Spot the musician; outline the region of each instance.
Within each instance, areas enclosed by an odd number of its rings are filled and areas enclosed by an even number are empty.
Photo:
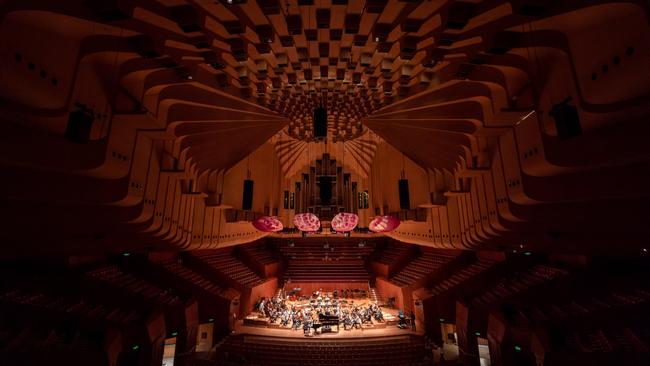
[[[383,314],[381,310],[378,310],[374,313],[375,319],[378,322],[384,322]]]
[[[351,315],[346,309],[346,313],[344,317],[344,330],[349,330],[351,329],[353,324],[353,320]]]
[[[302,313],[298,311],[294,311],[293,314],[293,329],[296,330],[301,326],[302,320]]]
[[[309,336],[310,335],[313,324],[313,322],[311,318],[307,318],[304,323],[303,328],[304,334],[305,336]]]
[[[260,313],[266,317],[266,310],[265,306],[266,304],[264,299],[263,297],[259,303],[257,308]]]
[[[288,326],[291,314],[289,310],[285,308],[284,312],[282,313],[281,322],[281,326],[286,327]]]
[[[363,312],[363,324],[368,323],[372,324],[372,313],[370,309],[370,307]]]
[[[407,327],[405,315],[403,311],[401,310],[400,309],[398,316],[398,325],[397,325],[400,329],[404,329]]]
[[[276,322],[280,316],[280,315],[279,311],[274,308],[272,308],[269,315],[271,324],[272,323],[276,323]]]
[[[358,313],[359,312],[354,312],[352,318],[352,327],[355,328],[363,329],[362,326],[362,321]]]

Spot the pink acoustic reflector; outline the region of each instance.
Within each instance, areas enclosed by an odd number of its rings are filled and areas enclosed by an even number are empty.
[[[400,225],[400,221],[397,217],[391,216],[376,216],[369,224],[369,229],[374,232],[379,233],[389,232],[394,230]]]
[[[318,230],[321,226],[319,218],[315,215],[311,213],[301,213],[294,216],[293,222],[295,227],[302,231],[309,232],[313,232]]]
[[[283,230],[283,225],[278,218],[269,216],[262,216],[252,222],[253,226],[258,230],[264,232],[275,232]]]
[[[352,213],[339,213],[332,219],[331,223],[331,227],[337,232],[348,232],[353,230],[357,226],[359,218],[356,214]]]

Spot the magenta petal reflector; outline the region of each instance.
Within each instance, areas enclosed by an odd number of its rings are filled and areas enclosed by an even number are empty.
[[[294,216],[293,222],[295,227],[301,231],[309,232],[313,232],[318,230],[321,226],[319,218],[315,215],[311,213],[301,213]]]
[[[337,232],[348,232],[353,230],[357,226],[359,218],[356,214],[352,213],[339,213],[332,219],[331,223],[331,227]]]
[[[277,232],[283,230],[283,225],[278,218],[269,216],[262,216],[252,222],[253,226],[258,230],[264,232]]]
[[[368,228],[372,231],[377,233],[381,233],[388,232],[395,230],[400,224],[400,220],[393,216],[377,216],[370,222]]]

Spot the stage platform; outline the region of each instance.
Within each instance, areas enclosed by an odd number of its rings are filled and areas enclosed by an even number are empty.
[[[404,335],[423,335],[423,329],[413,332],[410,326],[406,329],[401,329],[397,327],[399,309],[381,307],[385,321],[379,323],[373,319],[371,324],[365,323],[361,329],[356,328],[345,330],[342,324],[337,332],[327,332],[305,336],[302,327],[296,330],[291,327],[282,327],[278,323],[272,324],[258,312],[253,312],[244,319],[238,321],[235,325],[235,333],[266,336],[309,339],[313,340],[339,338],[382,337]],[[373,302],[367,298],[346,299],[339,299],[343,304],[342,309],[350,308],[358,306],[367,306]],[[309,300],[287,300],[286,303],[290,306],[295,306],[299,308],[309,305]]]
[[[310,340],[310,341],[332,339],[364,338],[381,337],[390,337],[404,335],[423,335],[424,331],[420,329],[413,333],[410,328],[406,329],[401,329],[395,326],[391,326],[380,328],[372,328],[344,330],[341,328],[340,332],[325,333],[313,336],[305,336],[302,329],[296,330],[281,328],[275,328],[243,325],[243,321],[239,320],[235,325],[234,334],[243,334],[284,338]]]

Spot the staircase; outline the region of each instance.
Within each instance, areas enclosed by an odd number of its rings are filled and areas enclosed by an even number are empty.
[[[285,294],[284,290],[284,286],[283,285],[279,285],[275,293],[274,294],[274,298],[284,298]]]
[[[373,287],[371,287],[369,293],[370,300],[379,304],[381,304],[385,303],[384,299],[382,298],[380,293]]]

